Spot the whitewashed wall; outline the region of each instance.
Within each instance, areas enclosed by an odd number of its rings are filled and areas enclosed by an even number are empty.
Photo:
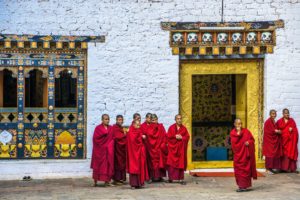
[[[13,179],[20,178],[24,175],[30,175],[34,178],[59,177],[90,176],[91,137],[94,127],[100,120],[101,113],[109,113],[113,118],[118,114],[123,114],[127,125],[131,122],[133,112],[140,112],[143,116],[150,111],[158,114],[161,122],[168,126],[173,122],[173,117],[178,111],[178,56],[171,56],[171,50],[168,43],[168,32],[162,31],[160,27],[160,21],[220,21],[221,0],[192,0],[188,1],[180,0],[68,0],[61,1],[41,0],[0,0],[0,33],[7,34],[41,34],[72,35],[106,35],[106,42],[102,44],[89,44],[88,57],[88,90],[87,131],[88,160],[70,160],[0,161],[0,179]],[[267,117],[268,110],[272,108],[280,110],[285,107],[291,108],[292,115],[300,125],[300,0],[225,0],[225,21],[238,21],[271,20],[284,19],[286,28],[277,30],[277,44],[274,55],[267,55],[265,62],[265,117]]]

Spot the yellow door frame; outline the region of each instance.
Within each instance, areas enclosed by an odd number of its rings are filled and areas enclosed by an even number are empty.
[[[188,146],[188,169],[211,168],[229,168],[233,167],[233,161],[192,161],[192,94],[192,76],[195,75],[224,74],[242,74],[246,75],[246,112],[247,124],[246,126],[252,133],[255,139],[257,167],[262,169],[264,166],[264,162],[262,159],[261,150],[262,138],[263,116],[263,59],[258,59],[256,60],[210,60],[188,61],[184,61],[180,63],[179,77],[179,82],[180,106],[179,110],[183,118],[183,122],[186,126],[191,136],[191,139]]]

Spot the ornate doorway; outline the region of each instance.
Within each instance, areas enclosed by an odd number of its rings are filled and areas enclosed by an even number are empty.
[[[284,23],[281,19],[276,21],[244,22],[161,22],[162,29],[169,31],[169,42],[173,55],[179,55],[180,66],[179,73],[179,96],[180,101],[179,110],[183,117],[183,120],[192,136],[189,144],[188,153],[188,169],[203,168],[221,168],[232,167],[230,147],[228,135],[231,128],[232,121],[236,116],[243,120],[245,126],[250,129],[255,136],[256,142],[256,154],[258,167],[263,167],[263,162],[261,154],[261,141],[263,117],[262,118],[263,100],[263,69],[264,55],[272,53],[276,44],[276,28],[284,28]]]
[[[229,132],[231,129],[234,118],[241,118],[245,127],[249,128],[252,132],[256,141],[256,153],[258,164],[262,164],[261,157],[262,125],[263,119],[262,113],[263,109],[263,69],[262,60],[234,61],[212,61],[204,61],[182,62],[180,66],[180,112],[183,116],[183,120],[192,136],[188,149],[188,157],[189,169],[200,168],[211,168],[232,167],[232,156],[229,138]]]
[[[86,139],[86,87],[87,79],[86,75],[87,63],[87,42],[104,42],[104,36],[95,37],[83,36],[79,37],[75,36],[58,36],[8,35],[0,35],[0,145],[0,159],[44,159],[48,158],[57,159],[72,159],[85,158]]]

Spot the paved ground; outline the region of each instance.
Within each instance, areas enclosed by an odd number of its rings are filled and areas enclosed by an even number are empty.
[[[300,200],[300,174],[279,174],[277,175],[269,175],[254,182],[253,190],[245,193],[235,193],[236,188],[233,176],[229,178],[203,177],[196,177],[186,176],[187,185],[183,186],[178,184],[156,183],[148,185],[143,189],[133,190],[127,185],[106,188],[102,187],[91,187],[92,181],[90,178],[75,179],[59,179],[33,180],[29,182],[17,181],[0,181],[0,199],[3,200],[48,200],[52,199],[56,200],[107,199],[139,199],[143,200],[152,199],[170,199],[174,200],[183,199],[191,199],[211,200],[218,199],[257,200],[261,199],[265,200],[269,199],[276,200]]]

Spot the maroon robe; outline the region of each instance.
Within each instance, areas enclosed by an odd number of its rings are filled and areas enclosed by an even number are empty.
[[[277,125],[280,130],[282,131],[281,135],[282,135],[283,155],[281,165],[281,169],[285,171],[289,171],[293,172],[296,171],[297,167],[298,151],[298,146],[297,148],[298,142],[298,132],[297,127],[295,121],[291,118],[290,117],[286,123],[283,118],[282,118],[277,121]],[[289,130],[290,126],[292,129],[291,133]]]
[[[115,142],[114,149],[114,180],[117,181],[125,181],[126,179],[126,158],[127,144],[127,140],[126,135],[124,132],[123,127],[120,126],[116,124],[113,126],[114,144]]]
[[[240,135],[238,135],[236,129],[233,129],[230,134],[231,142],[231,144],[234,156],[233,160],[234,164],[234,172],[236,180],[236,182],[240,189],[246,189],[252,186],[251,178],[256,179],[257,179],[256,163],[255,158],[255,141],[251,133],[248,129],[244,128],[242,128],[240,132]],[[249,144],[247,147],[245,144],[247,140]]]
[[[148,130],[146,133],[146,145],[148,153],[149,165],[148,167],[150,176],[153,179],[157,180],[161,178],[166,176],[166,168],[165,170],[167,152],[166,139],[166,132],[164,127],[163,124],[156,124],[154,123],[149,125]]]
[[[97,181],[103,181],[107,182],[110,181],[114,173],[114,142],[112,128],[111,126],[108,126],[107,129],[101,124],[96,127],[94,132],[93,139],[93,147],[91,163],[91,167],[93,170],[93,179]]]
[[[167,141],[168,151],[167,162],[168,174],[169,180],[183,180],[184,178],[184,171],[186,170],[187,166],[187,148],[190,136],[185,126],[181,125],[178,130],[176,124],[174,124],[169,127],[167,135]],[[181,135],[182,139],[177,141],[176,136],[177,134]]]
[[[276,124],[274,120],[270,118],[264,123],[264,127],[263,146],[263,154],[265,157],[265,165],[266,169],[281,169],[281,158],[283,153],[282,151],[282,147],[281,134],[276,133],[275,130],[278,129]]]
[[[133,187],[138,187],[143,186],[145,181],[149,179],[147,166],[146,157],[146,152],[142,137],[142,129],[140,128],[136,128],[132,125],[131,127],[130,125],[129,131],[127,135],[127,170],[130,176],[129,181],[130,185]]]

